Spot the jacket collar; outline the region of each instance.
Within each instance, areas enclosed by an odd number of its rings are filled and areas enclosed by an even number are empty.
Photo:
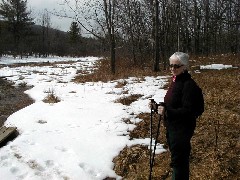
[[[177,81],[191,78],[191,76],[186,69],[184,72],[176,76],[175,81]]]

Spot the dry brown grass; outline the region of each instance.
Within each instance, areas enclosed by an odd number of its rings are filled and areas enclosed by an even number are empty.
[[[191,57],[192,73],[193,77],[203,89],[205,101],[205,112],[198,120],[194,136],[192,140],[192,151],[190,165],[190,179],[195,180],[221,180],[219,179],[229,180],[238,179],[240,176],[239,167],[240,143],[239,128],[240,106],[240,98],[239,94],[240,90],[239,82],[240,78],[239,70],[239,55],[223,55],[204,57]],[[115,165],[114,169],[117,174],[128,180],[143,180],[148,179],[149,171],[149,153],[146,146],[137,145],[132,147],[125,147],[121,152],[114,160]],[[117,66],[122,65],[117,70],[116,75],[112,75],[109,70],[110,65],[108,60],[104,60],[97,65],[99,68],[94,74],[82,76],[78,76],[75,80],[76,82],[97,81],[108,81],[116,79],[126,78],[132,76],[140,78],[148,75],[170,75],[166,70],[159,73],[153,73],[150,67],[147,68],[137,67],[125,62],[120,62]],[[171,170],[169,167],[170,155],[169,151],[155,156],[155,162],[153,170],[153,179],[159,180],[164,179],[171,179]],[[149,128],[150,114],[139,114],[138,117],[143,120],[138,123],[136,128],[130,134],[130,138],[144,138],[149,137]],[[201,70],[201,73],[194,73],[194,70],[199,69],[199,65],[215,64],[219,63],[227,65],[233,65],[238,69],[214,70]],[[164,144],[166,142],[165,135],[165,129],[161,124],[159,141]],[[154,116],[154,128],[156,128],[158,118]],[[120,88],[124,86],[126,82],[116,85]],[[134,99],[129,95],[129,100],[131,103]],[[156,129],[153,130],[153,137],[156,133]],[[123,103],[128,100],[124,99]]]
[[[129,96],[125,96],[120,98],[115,101],[116,103],[120,103],[124,105],[128,105],[127,106],[131,104],[132,102],[136,101],[141,97],[143,96],[139,94],[133,94]]]
[[[194,78],[198,81],[203,90],[206,104],[205,112],[199,120],[195,135],[192,140],[193,148],[192,150],[193,154],[193,159],[191,171],[192,179],[237,179],[239,177],[239,155],[240,151],[238,146],[240,137],[239,135],[240,99],[239,93],[240,88],[239,83],[239,69],[230,69],[226,70],[206,70],[199,74],[194,74]]]
[[[43,102],[51,104],[57,103],[61,101],[59,97],[57,96],[56,95],[53,89],[48,89],[50,90],[46,91],[47,95],[43,100]]]
[[[111,71],[110,60],[108,59],[104,59],[102,60],[97,62],[96,65],[96,69],[93,74],[84,73],[84,75],[78,75],[74,80],[74,81],[79,83],[90,82],[95,82],[100,81],[105,82],[118,79],[122,79],[130,77],[137,77],[139,78],[150,75],[155,76],[159,75],[159,73],[153,72],[151,67],[142,67],[135,65],[130,61],[123,59],[118,59],[116,63],[116,73],[112,75]],[[161,74],[166,74],[166,70],[162,70]]]

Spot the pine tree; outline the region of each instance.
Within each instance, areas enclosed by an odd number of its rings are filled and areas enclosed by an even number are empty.
[[[68,32],[69,37],[69,41],[71,45],[76,45],[79,41],[81,36],[80,29],[77,23],[78,22],[72,22],[70,28],[70,30]]]
[[[31,12],[27,10],[27,0],[2,0],[2,2],[0,5],[0,14],[5,22],[7,23],[7,26],[9,30],[12,34],[14,39],[15,48],[15,52],[18,53],[19,53],[19,44],[21,40],[22,40],[28,29],[29,25],[33,24],[32,21],[33,20],[30,16],[30,14]]]
[[[81,36],[80,29],[77,22],[72,22],[70,27],[70,31],[69,29],[68,33],[70,48],[70,52],[72,56],[78,56],[80,55],[82,50],[81,47]]]

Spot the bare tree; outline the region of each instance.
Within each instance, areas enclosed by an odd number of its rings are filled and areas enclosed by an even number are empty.
[[[51,18],[49,12],[45,9],[42,14],[41,20],[42,36],[41,43],[42,41],[42,46],[41,50],[42,48],[41,54],[39,54],[39,56],[44,55],[42,56],[47,57],[49,54],[50,44],[49,33],[49,29],[51,26]]]
[[[115,18],[115,0],[103,0],[104,6],[104,10],[108,35],[110,47],[111,57],[111,70],[113,74],[115,74],[115,70],[116,66],[115,67],[116,51],[115,33],[115,26],[114,22]]]
[[[111,70],[114,75],[115,71],[116,51],[115,32],[115,15],[116,1],[114,0],[106,0],[90,2],[91,1],[86,1],[84,5],[86,9],[83,8],[83,4],[79,0],[75,0],[75,4],[71,4],[68,0],[64,0],[64,2],[74,14],[74,16],[69,16],[66,14],[63,16],[68,17],[74,19],[82,28],[93,36],[104,41],[107,39],[110,48]],[[85,10],[89,13],[84,14],[83,10]]]
[[[231,0],[227,5],[226,18],[227,28],[227,32],[228,38],[226,38],[230,41],[226,42],[230,45],[230,51],[233,53],[240,53],[240,2],[237,0]]]

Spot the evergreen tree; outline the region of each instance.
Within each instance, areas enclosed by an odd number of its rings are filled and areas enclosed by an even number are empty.
[[[78,22],[72,22],[70,28],[69,32],[68,30],[69,40],[70,44],[73,45],[77,44],[79,41],[81,36],[80,29],[77,23]]]
[[[30,14],[31,12],[27,10],[27,0],[2,0],[2,2],[0,5],[0,14],[5,22],[7,23],[8,30],[12,33],[14,40],[15,52],[18,53],[19,53],[19,44],[25,35],[26,35],[29,25],[33,24],[32,21],[33,20],[30,16]]]
[[[82,49],[80,43],[81,45],[81,36],[80,29],[77,23],[78,22],[72,22],[70,27],[70,31],[69,29],[68,33],[70,48],[70,52],[72,56],[79,56],[81,53]]]

